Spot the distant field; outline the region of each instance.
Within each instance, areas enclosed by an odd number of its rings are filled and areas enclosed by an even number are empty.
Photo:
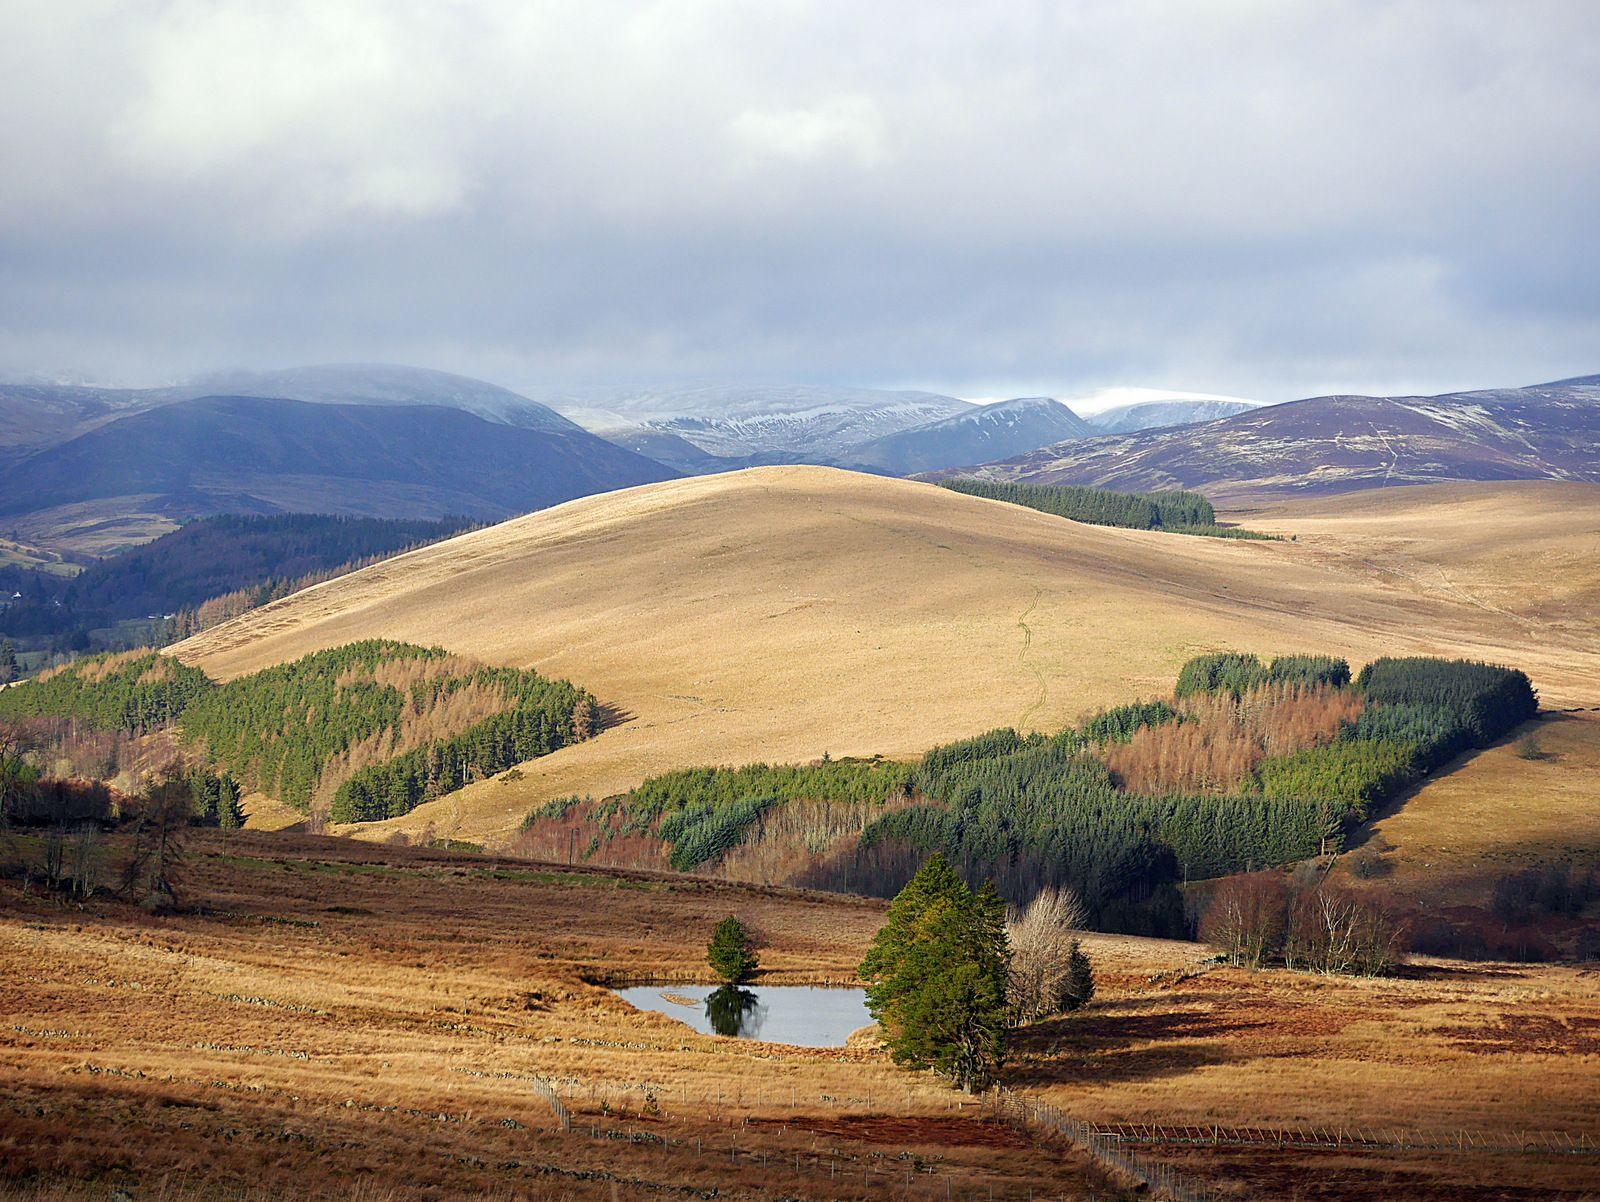
[[[301,593],[181,644],[176,654],[224,678],[350,640],[379,635],[436,644],[495,663],[532,667],[576,681],[614,709],[615,723],[595,739],[524,767],[521,781],[487,781],[361,833],[381,837],[395,826],[478,840],[502,837],[537,802],[568,794],[611,795],[667,768],[696,764],[877,754],[906,755],[998,725],[1056,730],[1098,706],[1165,693],[1178,665],[1199,650],[1343,653],[1354,662],[1400,652],[1470,655],[1526,668],[1547,702],[1578,704],[1600,697],[1600,650],[1583,618],[1600,607],[1584,581],[1585,530],[1600,529],[1600,489],[1578,486],[1559,494],[1563,537],[1575,548],[1559,614],[1545,618],[1549,571],[1514,574],[1497,602],[1415,580],[1415,565],[1440,556],[1492,577],[1501,552],[1473,542],[1475,526],[1421,488],[1383,490],[1385,531],[1412,531],[1387,570],[1375,567],[1356,538],[1289,510],[1248,520],[1299,541],[1245,543],[1089,526],[923,484],[793,466],[677,481],[590,497],[438,544]],[[1488,486],[1513,530],[1531,529],[1554,506],[1548,484]]]
[[[1451,484],[1382,489],[1233,511],[1227,517],[1280,534],[1293,534],[1318,556],[1415,593],[1417,597],[1465,603],[1523,628],[1525,639],[1562,645],[1600,629],[1600,485],[1529,481],[1503,484]],[[1600,691],[1572,699],[1552,681],[1547,686],[1553,700],[1600,705]]]
[[[737,912],[763,933],[773,982],[848,982],[884,910],[866,899],[248,832],[193,835],[180,885],[206,912],[160,919],[104,898],[70,909],[0,882],[0,973],[7,1006],[0,1037],[0,1179],[86,1179],[150,1198],[157,1181],[381,1202],[479,1196],[580,1201],[643,1197],[879,1202],[1115,1197],[1107,1181],[1075,1154],[983,1121],[980,1106],[927,1076],[899,1071],[869,1045],[810,1050],[698,1036],[666,1017],[633,1011],[591,981],[613,975],[704,980],[704,938],[719,917]],[[1600,977],[1577,970],[1424,961],[1399,980],[1344,980],[1278,972],[1204,971],[1205,948],[1183,943],[1090,935],[1100,994],[1085,1012],[1038,1026],[1021,1040],[1005,1084],[1088,1121],[1287,1128],[1357,1126],[1400,1134],[1525,1131],[1600,1136],[1594,1081],[1600,1070]],[[1584,1198],[1600,1160],[1551,1154],[1168,1147],[1149,1149],[1219,1186],[1220,1197],[1443,1202]],[[544,1078],[576,1114],[565,1134],[532,1083]]]
[[[179,523],[165,513],[144,510],[154,497],[124,497],[108,501],[92,501],[58,506],[6,519],[27,541],[58,552],[100,558],[143,544],[178,528]]]
[[[60,555],[9,539],[0,538],[0,568],[15,567],[69,578],[81,570],[80,565],[64,561]]]

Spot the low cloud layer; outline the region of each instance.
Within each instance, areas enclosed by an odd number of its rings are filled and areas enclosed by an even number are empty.
[[[1425,390],[1537,380],[1600,369],[1600,9],[1591,3],[1116,3],[973,5],[773,3],[366,3],[349,0],[136,4],[10,0],[0,21],[0,367],[153,381],[215,367],[387,359],[459,370],[525,389],[636,379],[740,376],[926,387],[984,395],[1138,384],[1280,399],[1327,390]]]

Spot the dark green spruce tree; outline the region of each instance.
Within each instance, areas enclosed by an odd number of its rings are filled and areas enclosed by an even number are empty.
[[[1066,978],[1063,988],[1061,1000],[1062,1008],[1068,1011],[1080,1009],[1092,999],[1095,991],[1095,985],[1091,963],[1078,940],[1074,939],[1070,945]]]
[[[971,891],[942,856],[934,854],[891,904],[887,917],[862,964],[860,974],[867,983],[868,1003],[895,1061],[909,1067],[929,1068],[969,1092],[988,1086],[1003,1063],[1008,1016],[1005,988],[1009,958],[1004,922],[1004,904],[990,883]]]
[[[735,917],[729,916],[718,924],[709,943],[707,958],[712,969],[729,985],[737,986],[751,980],[759,966],[753,939],[747,928]]]

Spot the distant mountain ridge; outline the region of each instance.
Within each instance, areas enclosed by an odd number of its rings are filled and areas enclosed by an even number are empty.
[[[732,461],[733,466],[750,466],[759,463],[831,461],[849,447],[886,435],[973,410],[974,406],[956,398],[928,392],[755,382],[671,385],[647,388],[590,389],[544,395],[547,402],[593,431],[638,447],[646,432],[671,435],[690,444],[703,453]]]
[[[1063,403],[1048,397],[1023,397],[976,407],[969,411],[879,437],[840,451],[838,458],[843,466],[858,466],[904,475],[967,463],[976,463],[1025,452],[1055,442],[1092,435],[1094,429]]]
[[[498,519],[601,491],[673,478],[678,473],[571,425],[552,430],[496,424],[460,409],[424,405],[324,404],[278,398],[209,397],[169,404],[119,418],[12,465],[0,483],[0,514],[12,516],[92,503],[112,515],[139,512],[177,520],[210,514],[304,512],[385,517]]]
[[[569,434],[582,428],[546,405],[490,383],[442,371],[389,364],[330,364],[271,370],[218,372],[182,384],[140,389],[91,387],[45,383],[0,383],[0,464],[58,444],[119,417],[205,396],[248,396],[322,403],[398,406],[430,405],[458,409],[501,424]]]
[[[568,434],[583,428],[676,470],[695,474],[786,463],[832,464],[902,474],[1007,457],[1064,439],[1093,433],[1064,402],[1047,398],[1021,398],[986,406],[931,392],[762,382],[689,383],[659,386],[542,391],[538,399],[476,379],[428,369],[387,364],[348,363],[212,373],[181,384],[146,389],[96,388],[37,381],[0,385],[0,465],[14,462],[126,415],[205,396],[254,396],[322,403],[399,406],[434,405],[458,409],[497,423]],[[1188,419],[1175,407],[1158,415],[1162,425]],[[1219,416],[1197,399],[1203,417]],[[927,430],[899,441],[901,432]]]
[[[201,396],[247,396],[287,398],[318,403],[440,406],[464,411],[494,422],[534,429],[570,433],[583,428],[548,406],[500,386],[469,377],[431,369],[387,364],[330,364],[282,369],[212,373],[179,387],[157,390],[161,395],[177,399],[191,399]]]
[[[1066,442],[984,465],[974,473],[987,478],[1142,490],[1191,487],[1219,500],[1341,492],[1386,485],[1471,480],[1542,479],[1600,481],[1600,376],[1587,376],[1538,385],[1426,396],[1377,397],[1354,395],[1324,396],[1255,409],[1199,425]]]

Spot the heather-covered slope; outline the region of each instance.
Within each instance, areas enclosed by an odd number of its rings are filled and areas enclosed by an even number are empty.
[[[1130,489],[1195,488],[1217,501],[1342,492],[1397,484],[1534,479],[1600,481],[1600,375],[1541,385],[1424,397],[1326,396],[1266,407],[1200,425],[1071,442],[985,465],[979,474],[998,479]]]

